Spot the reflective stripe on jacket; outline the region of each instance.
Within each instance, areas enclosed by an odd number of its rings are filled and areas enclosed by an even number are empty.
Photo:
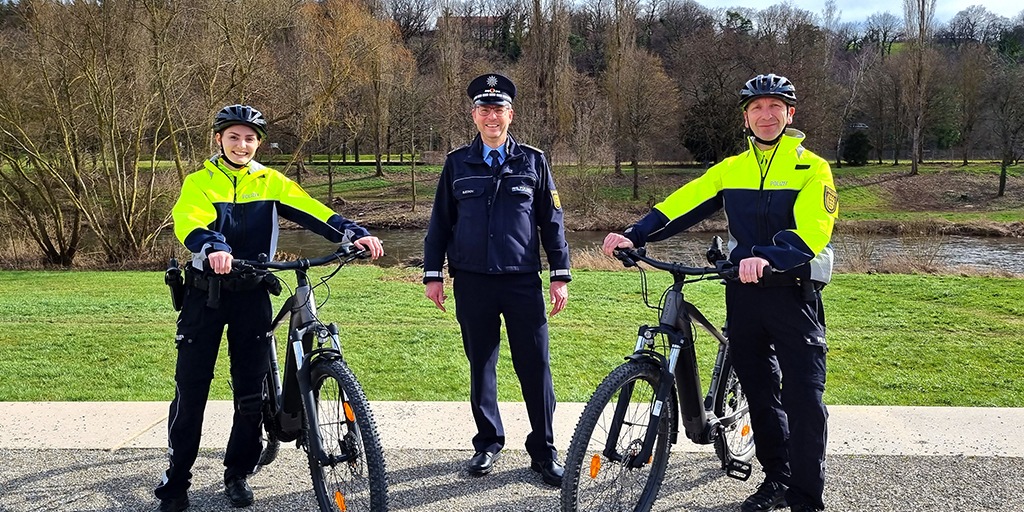
[[[278,215],[339,244],[345,239],[354,240],[369,235],[365,229],[336,213],[319,201],[311,197],[298,185],[278,171],[263,166],[255,161],[237,171],[226,167],[216,156],[204,162],[204,167],[186,177],[179,198],[172,209],[175,235],[194,255],[193,264],[200,269],[207,253],[215,251],[228,251],[236,258],[255,259],[260,253],[272,258],[276,251],[279,227]]]
[[[748,150],[714,165],[703,175],[686,184],[654,207],[650,213],[626,230],[625,234],[638,247],[654,241],[662,240],[691,227],[724,207],[729,229],[729,258],[734,264],[747,257],[758,256],[768,260],[775,269],[827,284],[831,278],[833,259],[830,241],[838,210],[838,198],[828,162],[801,146],[805,134],[789,128],[774,149],[762,152],[767,164],[762,168],[757,159],[752,142],[748,140]]]
[[[471,144],[454,150],[447,156],[438,184],[431,218],[424,244],[424,282],[443,280],[442,268],[446,255],[451,270],[487,274],[540,272],[541,268],[540,247],[545,249],[552,280],[570,281],[569,250],[564,235],[563,214],[549,166],[542,151],[526,145],[519,144],[510,136],[507,143],[507,157],[495,175],[482,157],[482,141],[478,134]]]

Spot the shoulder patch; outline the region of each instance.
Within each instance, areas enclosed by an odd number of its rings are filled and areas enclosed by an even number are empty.
[[[836,191],[828,186],[824,186],[824,196],[823,200],[824,208],[829,214],[835,214],[837,210],[838,204],[838,195]]]
[[[557,190],[552,189],[551,192],[552,202],[555,209],[560,210],[561,210],[561,206],[559,196]]]

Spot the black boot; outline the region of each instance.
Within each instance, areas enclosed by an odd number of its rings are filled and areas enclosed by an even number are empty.
[[[159,510],[161,512],[180,512],[188,509],[190,505],[188,497],[186,493],[180,495],[172,498],[161,499]]]
[[[741,512],[764,512],[786,507],[787,505],[785,497],[787,487],[783,484],[766,479],[758,488],[758,490],[744,501],[741,506]]]
[[[225,494],[230,500],[232,507],[238,508],[250,506],[254,500],[253,492],[246,480],[244,476],[229,478],[225,483]]]

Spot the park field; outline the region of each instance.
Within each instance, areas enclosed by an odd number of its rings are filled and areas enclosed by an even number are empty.
[[[1024,278],[879,274],[839,274],[824,291],[829,343],[827,404],[1024,407]],[[175,317],[161,272],[39,271],[4,271],[0,279],[0,401],[170,401],[173,391]],[[440,312],[424,297],[418,269],[352,265],[342,270],[329,284],[317,290],[319,300],[330,299],[320,310],[322,318],[340,323],[346,356],[372,400],[467,400],[468,375],[451,298],[448,314]],[[585,401],[598,383],[633,348],[638,324],[655,321],[655,313],[644,307],[639,291],[639,274],[632,270],[579,270],[574,273],[568,308],[551,320],[551,359],[556,392],[559,401]],[[723,322],[723,287],[711,281],[687,286],[687,296],[716,324]],[[500,400],[522,400],[505,346],[499,368]],[[212,399],[230,399],[225,342],[216,372]],[[706,380],[715,349],[711,336],[698,336],[697,345]],[[672,281],[666,273],[649,272],[653,298]]]

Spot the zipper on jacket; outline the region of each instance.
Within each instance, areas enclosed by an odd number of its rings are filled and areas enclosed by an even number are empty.
[[[778,148],[777,144],[772,150],[772,152],[763,170],[760,166],[759,162],[760,185],[758,198],[757,219],[759,233],[757,243],[760,243],[767,238],[769,228],[768,215],[768,210],[770,206],[771,196],[771,192],[766,193],[764,186],[766,179]]]

